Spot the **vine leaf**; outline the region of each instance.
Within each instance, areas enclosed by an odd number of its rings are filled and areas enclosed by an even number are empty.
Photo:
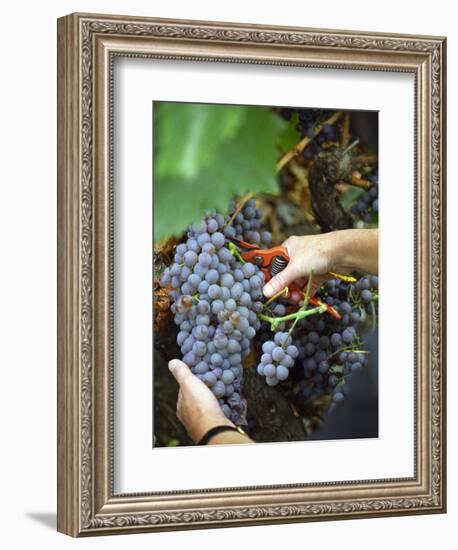
[[[231,122],[231,130],[226,132],[226,138],[210,145],[212,133],[204,140],[199,140],[195,147],[200,149],[210,147],[211,153],[197,152],[193,153],[193,168],[183,177],[183,163],[177,168],[164,168],[165,160],[160,160],[164,154],[168,163],[178,162],[181,152],[177,142],[171,142],[170,136],[163,139],[162,134],[167,126],[165,121],[155,126],[154,181],[154,222],[155,240],[174,234],[179,235],[187,226],[198,221],[207,210],[217,210],[224,212],[234,196],[249,192],[256,193],[262,192],[275,193],[277,189],[275,166],[278,153],[276,146],[278,139],[286,124],[279,116],[264,107],[231,107],[235,109],[243,109],[244,115],[238,119],[237,132],[235,122]],[[189,137],[191,133],[184,129],[182,131]],[[227,106],[217,106],[226,110]]]
[[[155,174],[156,178],[177,177],[187,180],[193,180],[202,168],[210,167],[218,153],[220,145],[234,138],[244,121],[247,113],[246,107],[211,104],[177,103],[167,102],[154,102],[154,131],[156,152],[155,165]]]

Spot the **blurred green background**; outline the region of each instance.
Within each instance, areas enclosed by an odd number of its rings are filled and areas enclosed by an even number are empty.
[[[268,107],[160,102],[153,102],[154,147],[153,156],[154,221],[155,242],[172,235],[179,235],[189,225],[198,221],[206,210],[226,211],[232,198],[250,191],[254,193],[265,192],[275,193],[277,189],[275,165],[280,153],[279,147],[285,150],[298,141],[299,135],[295,129]]]

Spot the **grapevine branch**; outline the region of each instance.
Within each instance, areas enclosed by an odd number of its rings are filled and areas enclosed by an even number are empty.
[[[355,157],[355,161],[360,164],[372,164],[376,163],[378,159],[377,155],[369,154],[360,154]]]
[[[353,174],[350,179],[348,183],[351,185],[365,189],[369,189],[371,185],[372,185],[370,181],[364,179],[357,176],[357,175]]]
[[[342,148],[344,148],[349,144],[350,138],[350,113],[346,112],[344,115],[342,126],[341,140],[341,144]]]
[[[300,154],[310,142],[310,141],[320,133],[323,126],[326,125],[332,125],[336,123],[342,115],[342,111],[337,111],[325,121],[315,129],[314,136],[311,138],[307,136],[303,138],[278,161],[277,166],[277,173],[292,159]]]

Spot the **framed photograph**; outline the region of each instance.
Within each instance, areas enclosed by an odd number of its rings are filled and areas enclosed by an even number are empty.
[[[444,512],[446,507],[445,416],[445,38],[214,22],[72,13],[58,21],[58,530],[71,537]]]

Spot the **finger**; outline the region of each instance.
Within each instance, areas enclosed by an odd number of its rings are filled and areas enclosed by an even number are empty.
[[[286,268],[270,280],[263,288],[263,292],[266,297],[270,297],[276,294],[282,290],[289,285],[298,278],[297,272],[294,266],[290,264]]]
[[[180,388],[183,384],[187,383],[194,378],[194,377],[188,366],[183,361],[176,359],[170,360],[168,366],[170,371],[180,386]]]
[[[176,414],[179,420],[182,421],[182,394],[181,389],[178,394],[176,409]]]

